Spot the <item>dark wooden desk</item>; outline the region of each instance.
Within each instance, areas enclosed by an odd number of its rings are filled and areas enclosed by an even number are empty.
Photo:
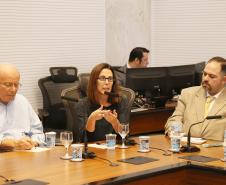
[[[65,151],[64,147],[58,146],[53,149],[48,151],[39,153],[21,152],[0,153],[0,175],[6,176],[8,178],[19,180],[29,178],[48,182],[54,185],[97,184],[152,184],[152,182],[156,182],[155,184],[170,184],[174,185],[185,184],[191,184],[196,185],[200,184],[211,185],[215,184],[222,185],[226,183],[226,164],[220,160],[206,163],[191,162],[178,158],[179,156],[190,155],[188,154],[174,154],[170,156],[164,156],[162,151],[154,150],[148,153],[141,153],[137,152],[139,146],[133,146],[128,149],[118,149],[110,151],[104,149],[90,148],[90,150],[95,152],[97,156],[119,163],[120,165],[116,167],[109,166],[108,162],[99,158],[91,159],[87,159],[81,162],[71,162],[67,160],[62,160],[59,158]],[[159,159],[158,161],[148,163],[140,165],[136,165],[125,163],[117,162],[117,160],[135,156],[144,156]],[[157,147],[165,149],[169,148],[170,144],[168,139],[162,135],[151,136],[150,142],[152,147]],[[201,148],[201,152],[198,154],[212,157],[221,158],[223,157],[223,147],[207,148]],[[0,177],[0,184],[3,184],[3,180]]]
[[[147,134],[147,133],[163,131],[164,129],[165,124],[167,120],[172,114],[174,110],[174,108],[165,108],[161,109],[152,109],[140,112],[132,112],[130,118],[130,135],[143,134]]]

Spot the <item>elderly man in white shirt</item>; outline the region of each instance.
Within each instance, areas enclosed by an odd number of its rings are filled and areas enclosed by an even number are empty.
[[[0,64],[0,146],[8,146],[15,149],[30,149],[39,144],[44,142],[44,138],[43,129],[42,125],[37,115],[28,101],[25,97],[17,93],[18,89],[20,86],[20,74],[16,67],[10,64]]]

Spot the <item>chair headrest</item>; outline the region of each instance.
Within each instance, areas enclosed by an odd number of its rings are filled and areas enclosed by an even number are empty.
[[[78,80],[77,72],[77,68],[75,67],[50,67],[49,69],[51,76],[51,80],[55,82],[56,83],[68,83],[73,82],[77,80]]]
[[[80,85],[82,93],[84,93],[86,96],[87,88],[90,76],[90,73],[82,73],[78,75],[80,76],[79,77]]]

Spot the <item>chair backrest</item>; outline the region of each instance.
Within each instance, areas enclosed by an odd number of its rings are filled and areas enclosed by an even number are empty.
[[[42,120],[44,128],[62,129],[66,129],[67,125],[66,114],[61,98],[61,93],[63,89],[68,88],[74,86],[79,83],[78,81],[77,72],[77,68],[73,67],[51,67],[50,70],[51,75],[41,79],[39,79],[38,84],[43,96],[43,110],[44,110],[49,113],[48,114],[45,119]]]
[[[133,103],[134,103],[135,97],[135,93],[132,89],[121,86],[120,85],[120,90],[119,92],[121,96],[124,95],[126,96],[128,101],[127,104],[128,117],[127,119],[129,122],[130,118],[130,115]]]
[[[78,75],[80,86],[82,95],[85,96],[87,96],[87,89],[90,76],[90,73],[82,73]]]
[[[75,106],[76,103],[80,98],[85,97],[82,94],[80,86],[80,84],[78,84],[73,87],[69,88],[63,90],[61,94],[62,101],[66,111],[66,114],[68,122],[67,128],[68,126],[69,130],[72,130],[73,132],[73,136],[75,142],[80,141],[79,136],[79,127],[75,123],[76,118],[75,117],[76,113]]]

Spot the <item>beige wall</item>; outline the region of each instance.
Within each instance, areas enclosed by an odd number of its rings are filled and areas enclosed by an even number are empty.
[[[149,49],[150,47],[150,0],[106,0],[106,59],[115,65],[124,65],[128,61],[128,57],[130,52],[134,47],[141,46],[145,47]]]

